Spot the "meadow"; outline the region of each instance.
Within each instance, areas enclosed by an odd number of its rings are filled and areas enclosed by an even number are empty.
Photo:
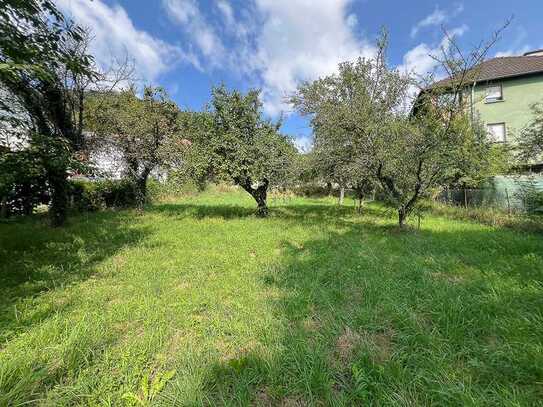
[[[245,193],[213,191],[155,203],[141,213],[129,209],[74,215],[65,228],[51,229],[41,216],[0,224],[0,406],[145,405],[184,406],[214,405],[298,406],[389,405],[526,406],[543,404],[543,235],[435,216],[425,216],[420,229],[397,230],[395,214],[378,204],[370,204],[358,215],[350,202],[340,208],[333,199],[295,198],[271,201],[269,219],[254,217],[254,202]]]

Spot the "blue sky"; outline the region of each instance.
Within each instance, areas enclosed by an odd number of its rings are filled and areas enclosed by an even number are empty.
[[[273,118],[284,116],[283,132],[296,137],[300,146],[309,146],[312,132],[305,119],[299,117],[284,101],[285,96],[293,91],[300,81],[314,79],[333,72],[339,62],[373,54],[375,39],[384,25],[390,32],[389,61],[394,65],[421,74],[435,69],[435,62],[427,55],[434,53],[443,39],[442,25],[457,35],[461,44],[467,48],[486,38],[513,15],[513,21],[489,56],[519,55],[531,49],[543,48],[543,0],[474,0],[468,1],[390,0],[84,0],[56,0],[59,7],[76,21],[93,30],[92,51],[100,65],[107,67],[114,58],[122,58],[127,55],[135,61],[136,71],[142,82],[164,86],[182,108],[200,109],[209,101],[211,86],[224,82],[228,87],[243,89],[261,87],[265,113]]]

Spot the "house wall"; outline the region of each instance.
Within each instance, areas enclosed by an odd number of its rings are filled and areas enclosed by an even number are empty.
[[[498,123],[505,122],[506,126],[506,140],[509,142],[514,142],[518,139],[520,131],[529,124],[533,117],[530,107],[535,103],[543,102],[543,74],[530,76],[508,79],[494,81],[476,86],[474,92],[474,106],[484,123]],[[502,84],[503,101],[489,103],[485,103],[486,89],[489,84]]]

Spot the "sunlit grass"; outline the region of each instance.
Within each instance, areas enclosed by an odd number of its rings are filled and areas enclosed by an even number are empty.
[[[424,218],[421,231],[400,232],[395,228],[393,216],[377,205],[370,205],[360,217],[352,207],[337,207],[332,200],[291,199],[273,202],[270,219],[256,219],[252,199],[240,193],[210,193],[151,206],[143,215],[130,211],[87,214],[72,218],[66,229],[50,230],[39,218],[0,226],[0,405],[16,405],[26,402],[45,405],[124,405],[131,394],[144,399],[144,382],[176,372],[161,390],[147,400],[153,405],[366,405],[370,404],[415,405],[537,405],[543,396],[543,237],[466,222],[432,217]]]

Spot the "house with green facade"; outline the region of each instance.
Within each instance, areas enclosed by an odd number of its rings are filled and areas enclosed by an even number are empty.
[[[543,103],[543,49],[526,53],[521,56],[495,57],[482,62],[469,73],[470,80],[460,96],[460,100],[466,107],[472,118],[479,118],[486,127],[489,139],[497,143],[507,143],[513,146],[522,136],[522,131],[534,120],[532,106],[537,103]],[[543,157],[528,168],[520,168],[516,174],[497,176],[488,182],[487,186],[478,190],[470,191],[471,197],[466,199],[466,190],[458,191],[462,201],[471,201],[475,203],[489,202],[505,207],[526,207],[526,201],[522,198],[523,192],[528,187],[543,192]],[[434,84],[431,88],[443,87],[446,91],[450,79],[445,79]],[[414,113],[423,105],[415,103]],[[419,102],[425,93],[424,91],[419,96]]]
[[[522,56],[500,57],[490,59],[481,63],[477,68],[477,79],[469,89],[469,107],[473,113],[477,113],[487,128],[489,136],[496,142],[514,143],[518,141],[522,131],[533,119],[531,107],[533,104],[543,102],[543,49],[526,53]]]

